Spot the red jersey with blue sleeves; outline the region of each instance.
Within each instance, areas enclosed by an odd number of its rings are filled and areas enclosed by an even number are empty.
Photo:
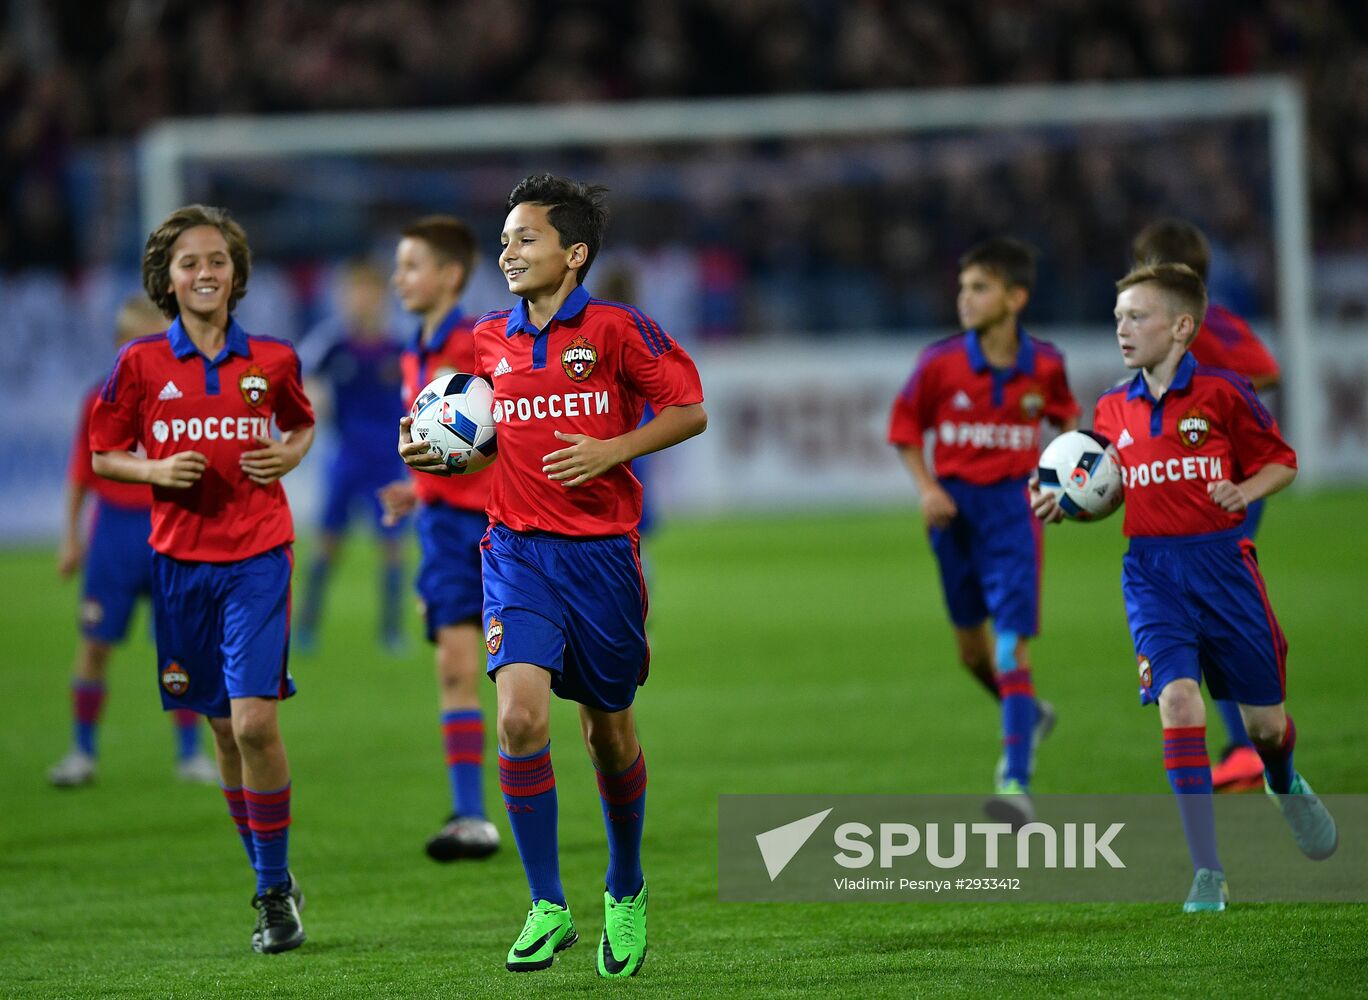
[[[977,331],[970,330],[930,345],[921,354],[907,384],[893,404],[887,440],[895,446],[923,448],[925,431],[935,431],[934,464],[938,478],[954,477],[979,486],[1031,475],[1040,452],[1040,425],[1044,418],[1058,425],[1078,415],[1080,409],[1069,388],[1062,354],[1052,345],[1020,332],[1016,364],[1010,369],[992,368],[982,351]]]
[[[103,502],[122,509],[146,511],[152,506],[152,488],[146,484],[120,482],[97,475],[92,468],[92,455],[90,447],[90,432],[91,414],[102,389],[102,385],[93,387],[83,403],[72,451],[68,472],[68,480],[71,484],[83,486],[91,491]]]
[[[593,299],[581,285],[570,294],[544,330],[538,330],[528,318],[524,299],[513,309],[485,314],[474,327],[479,373],[493,381],[499,458],[485,475],[491,477],[490,518],[516,531],[541,531],[573,536],[605,536],[634,532],[641,517],[642,487],[626,465],[620,465],[578,487],[566,487],[542,471],[544,455],[570,446],[553,435],[558,431],[607,440],[637,427],[648,402],[654,409],[702,403],[704,392],[693,360],[648,315],[631,306]]]
[[[1189,350],[1199,364],[1229,370],[1251,380],[1262,378],[1280,379],[1280,369],[1277,361],[1244,320],[1221,306],[1210,305],[1198,334]]]
[[[1282,438],[1275,420],[1259,400],[1248,380],[1230,371],[1202,366],[1188,353],[1179,364],[1172,383],[1160,400],[1154,400],[1142,373],[1103,394],[1096,404],[1094,429],[1115,444],[1121,462],[1125,492],[1124,534],[1131,537],[1188,536],[1223,531],[1241,525],[1246,514],[1226,512],[1208,497],[1207,483],[1224,480],[1240,483],[1271,462],[1296,468],[1296,453]]]
[[[279,480],[263,487],[251,481],[239,467],[241,453],[261,448],[256,436],[269,437],[272,419],[283,432],[311,425],[315,417],[302,387],[299,361],[292,345],[283,340],[249,335],[236,321],[230,320],[224,348],[211,360],[199,352],[177,318],[166,333],[131,341],[122,351],[92,410],[89,444],[93,452],[127,451],[141,444],[150,460],[162,459],[181,452],[197,451],[208,459],[204,477],[187,489],[152,488],[152,548],[164,555],[186,561],[237,562],[293,541],[293,526],[285,492]]]
[[[478,372],[472,325],[458,308],[453,308],[443,319],[427,342],[423,343],[421,326],[401,357],[404,413],[408,410],[422,389],[441,374],[463,373],[472,374]],[[418,499],[425,503],[439,502],[452,507],[479,512],[485,511],[489,494],[489,477],[482,474],[458,475],[446,477],[411,470]]]

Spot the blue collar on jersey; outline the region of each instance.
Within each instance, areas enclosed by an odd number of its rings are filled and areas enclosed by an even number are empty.
[[[1190,353],[1185,353],[1176,368],[1174,377],[1165,393],[1165,396],[1176,391],[1186,390],[1190,384],[1197,365],[1196,361]],[[1126,396],[1128,401],[1140,398],[1148,399],[1152,404],[1158,402],[1152,395],[1142,372],[1138,372],[1129,385]]]
[[[535,337],[543,332],[532,323],[528,316],[526,299],[519,299],[518,305],[511,310],[506,323],[506,337],[510,338],[518,332],[527,332]],[[566,321],[576,316],[584,310],[591,298],[590,294],[584,286],[579,285],[569,294],[555,314],[552,321]]]
[[[1008,375],[1019,374],[1029,375],[1034,373],[1035,369],[1036,348],[1032,340],[1022,328],[1018,327],[1019,347],[1014,367],[1004,370]],[[969,330],[966,334],[966,352],[974,372],[981,373],[991,368],[980,346],[980,336],[978,330]]]
[[[451,334],[464,318],[464,314],[459,305],[452,308],[443,318],[436,328],[430,340],[424,345],[423,338],[423,328],[420,324],[410,344],[410,350],[419,355],[440,351],[445,345]]]
[[[225,340],[225,346],[215,358],[206,360],[206,365],[219,365],[232,353],[246,358],[250,354],[247,333],[230,315]],[[172,351],[178,359],[183,360],[200,352],[185,330],[179,315],[166,332]]]

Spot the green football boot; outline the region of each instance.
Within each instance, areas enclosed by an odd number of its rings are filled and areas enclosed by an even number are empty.
[[[1183,905],[1183,913],[1209,912],[1220,912],[1225,910],[1229,901],[1229,891],[1223,871],[1201,868],[1196,871],[1193,883],[1187,898]]]
[[[572,918],[567,908],[544,900],[537,900],[529,912],[523,929],[507,955],[506,968],[513,972],[524,972],[545,969],[552,965],[555,954],[572,946],[579,939]]]
[[[648,891],[644,882],[636,896],[626,896],[617,901],[605,890],[605,924],[597,959],[598,974],[603,977],[628,977],[637,975],[644,963],[647,952],[647,915]]]
[[[1329,811],[1314,793],[1311,787],[1300,774],[1294,774],[1289,794],[1278,794],[1271,789],[1265,779],[1265,790],[1273,799],[1291,829],[1295,842],[1304,855],[1313,860],[1323,860],[1335,853],[1338,845],[1337,827]]]
[[[1036,817],[1035,809],[1027,788],[1015,779],[1008,779],[997,784],[994,796],[985,803],[984,809],[989,818],[1000,823],[1009,823],[1014,833],[1025,825],[1034,822]]]

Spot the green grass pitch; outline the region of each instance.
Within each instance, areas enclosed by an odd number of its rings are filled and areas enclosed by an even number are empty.
[[[553,744],[561,807],[562,872],[583,940],[547,972],[514,980],[501,965],[527,909],[526,889],[489,768],[486,795],[508,847],[489,862],[435,866],[421,850],[446,810],[431,654],[420,644],[398,659],[374,647],[374,561],[367,541],[354,542],[337,580],[319,653],[293,662],[301,694],[281,711],[295,782],[292,865],[308,893],[306,946],[282,957],[249,952],[251,876],[219,793],[172,780],[172,730],[159,711],[145,627],[114,659],[96,785],[67,792],[46,787],[43,770],[67,749],[75,586],[57,583],[48,551],[1,555],[0,652],[0,997],[336,997],[579,996],[627,989],[643,996],[937,996],[1362,995],[1368,906],[1239,905],[1220,917],[1186,917],[1173,905],[736,905],[716,901],[716,801],[720,792],[984,792],[996,753],[995,709],[955,663],[930,555],[911,511],[673,522],[651,544],[653,674],[637,703],[650,777],[645,863],[652,890],[651,955],[640,977],[628,984],[601,983],[594,974],[605,852],[598,798],[570,705],[553,709]],[[1120,517],[1100,525],[1051,528],[1046,549],[1044,635],[1032,651],[1039,690],[1058,705],[1061,722],[1038,762],[1036,789],[1043,792],[1165,791],[1157,717],[1135,705],[1135,673],[1119,595]],[[1278,497],[1270,506],[1261,540],[1262,565],[1290,643],[1290,700],[1301,734],[1297,762],[1321,791],[1368,793],[1364,748],[1368,495],[1350,492]]]

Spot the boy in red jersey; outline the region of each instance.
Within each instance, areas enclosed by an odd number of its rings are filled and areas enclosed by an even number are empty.
[[[1143,687],[1155,695],[1164,732],[1165,767],[1178,802],[1195,874],[1184,912],[1223,911],[1229,896],[1217,852],[1200,682],[1204,677],[1214,697],[1235,700],[1264,765],[1266,784],[1304,854],[1318,860],[1332,855],[1338,843],[1333,819],[1292,764],[1297,730],[1284,710],[1286,641],[1270,605],[1252,541],[1243,535],[1242,524],[1249,503],[1285,488],[1296,476],[1296,457],[1248,381],[1232,373],[1200,365],[1188,352],[1207,305],[1203,281],[1185,264],[1159,263],[1136,268],[1117,283],[1117,335],[1125,366],[1140,373],[1099,397],[1093,427],[1116,445],[1126,490],[1124,533],[1132,540],[1123,561],[1122,589]],[[1044,494],[1032,501],[1037,516],[1048,523],[1063,517],[1052,495]]]
[[[1250,380],[1257,392],[1273,388],[1280,382],[1280,369],[1276,360],[1241,317],[1216,304],[1210,304],[1189,351],[1199,364],[1229,370]],[[1191,223],[1177,219],[1163,219],[1146,226],[1132,241],[1133,264],[1137,266],[1149,263],[1165,262],[1186,264],[1206,283],[1211,257],[1210,247],[1203,233]],[[1260,787],[1263,782],[1263,764],[1244,727],[1238,705],[1229,699],[1214,702],[1228,734],[1228,742],[1211,776],[1216,790],[1235,791]],[[1249,504],[1244,522],[1245,535],[1254,541],[1264,506],[1262,499]]]
[[[298,912],[299,893],[287,865],[291,778],[277,722],[277,701],[295,693],[287,665],[293,524],[280,478],[299,464],[313,439],[313,414],[302,386],[298,357],[286,341],[250,335],[230,315],[247,288],[251,256],[243,230],[222,209],[193,205],[176,210],[149,237],[142,261],[146,293],[172,322],[167,333],[134,341],[123,349],[92,413],[90,443],[94,471],[111,479],[152,485],[152,591],[158,674],[165,707],[191,709],[207,716],[214,734],[224,795],[256,874],[254,951],[273,953],[298,947],[305,939]],[[282,431],[281,440],[270,437],[272,419]]]
[[[427,636],[435,645],[440,717],[452,805],[446,824],[426,844],[427,855],[437,861],[487,857],[500,847],[499,831],[486,817],[482,780],[485,740],[484,720],[479,697],[482,593],[479,546],[487,526],[488,478],[460,476],[443,479],[414,472],[411,480],[392,483],[380,492],[388,520],[394,521],[418,507],[417,528],[421,559],[416,585],[424,613]],[[476,241],[467,224],[451,216],[428,216],[404,228],[397,249],[392,283],[405,310],[417,316],[421,323],[401,357],[405,410],[428,383],[442,374],[474,372],[476,364],[472,322],[458,305],[476,262]]]
[[[631,705],[650,664],[645,632],[646,594],[637,548],[642,489],[629,468],[634,458],[672,446],[705,430],[699,375],[691,359],[649,316],[630,306],[591,298],[582,283],[600,247],[607,216],[602,188],[542,174],[523,179],[510,194],[499,262],[517,306],[482,317],[474,329],[479,372],[492,380],[500,456],[490,472],[490,527],[483,544],[485,642],[498,696],[501,788],[529,885],[533,907],[505,962],[510,972],[544,969],[578,938],[560,880],[557,834],[557,796],[549,742],[550,693],[578,702],[583,736],[596,771],[609,847],[604,926],[596,961],[600,976],[635,976],[645,959],[647,890],[640,862],[647,776]],[[410,440],[407,417],[401,423],[401,454],[416,469],[442,474],[445,466]],[[647,402],[657,416],[638,427]]]
[[[144,485],[117,483],[93,474],[89,444],[90,415],[102,386],[96,385],[83,403],[69,467],[65,532],[58,558],[58,573],[65,578],[84,566],[80,620],[81,637],[72,681],[73,745],[69,753],[48,771],[49,782],[58,787],[75,787],[94,781],[97,756],[97,734],[106,691],[107,664],[113,647],[124,640],[137,600],[150,592],[151,550],[149,546],[151,490]],[[184,780],[205,783],[217,782],[218,770],[200,749],[200,717],[195,713],[181,708],[172,713],[177,737],[177,775]],[[159,310],[141,293],[124,301],[116,320],[116,346],[166,329],[167,325]],[[96,498],[86,546],[80,524],[86,500],[92,493]]]
[[[998,237],[971,249],[960,261],[958,309],[964,332],[927,347],[892,409],[888,436],[915,480],[962,663],[1000,704],[1003,753],[995,777],[995,798],[988,803],[990,814],[1017,825],[1033,818],[1028,792],[1035,747],[1054,725],[1053,707],[1035,697],[1027,651],[1027,641],[1038,633],[1041,532],[1028,503],[1027,484],[1040,451],[1043,419],[1067,430],[1076,427],[1079,408],[1068,386],[1062,354],[1050,344],[1030,338],[1019,324],[1035,277],[1035,250],[1021,241]],[[934,433],[934,474],[923,452],[927,432]]]

